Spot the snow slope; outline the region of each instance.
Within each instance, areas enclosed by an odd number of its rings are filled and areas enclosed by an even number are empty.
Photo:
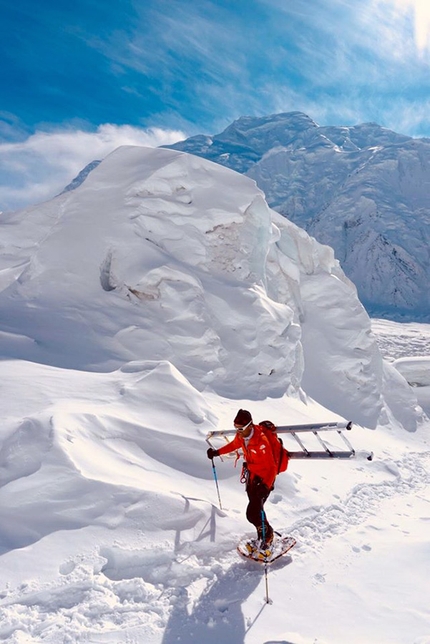
[[[306,230],[320,241],[333,247],[344,271],[357,287],[361,300],[369,310],[390,315],[408,314],[413,317],[419,315],[428,321],[430,311],[429,268],[428,252],[430,214],[428,200],[430,181],[430,140],[415,139],[393,132],[374,123],[368,123],[355,126],[319,126],[306,115],[299,112],[292,112],[263,117],[241,117],[220,134],[213,136],[195,136],[170,147],[205,157],[250,176],[264,192],[270,206]]]
[[[0,402],[3,420],[0,435],[0,640],[9,644],[108,643],[159,644],[217,642],[256,644],[274,642],[338,644],[429,644],[430,636],[427,582],[430,465],[429,426],[407,381],[381,354],[369,319],[330,250],[270,209],[251,180],[209,162],[173,151],[122,147],[95,168],[80,187],[46,204],[1,218],[0,367]],[[211,465],[206,456],[206,434],[214,429],[229,427],[239,406],[250,409],[255,419],[271,418],[277,424],[353,419],[356,424],[348,436],[358,453],[355,461],[293,461],[277,482],[266,508],[275,528],[297,538],[293,553],[272,567],[268,576],[272,605],[264,604],[265,586],[261,567],[240,560],[234,548],[242,534],[253,534],[245,517],[245,495],[234,459],[216,460],[223,509],[219,508]],[[392,361],[395,332],[383,353]],[[334,447],[339,439],[336,434],[327,438]],[[375,461],[365,459],[371,449]]]
[[[19,361],[2,361],[2,410],[6,419],[2,426],[0,514],[1,526],[0,638],[10,644],[74,642],[145,642],[149,644],[219,642],[255,644],[278,641],[295,643],[365,643],[427,644],[430,640],[427,580],[430,464],[428,424],[412,434],[390,427],[372,432],[356,427],[349,436],[357,450],[373,449],[376,460],[314,462],[291,461],[288,472],[280,476],[266,508],[276,528],[294,535],[299,542],[291,555],[273,566],[269,573],[269,591],[273,605],[264,604],[265,588],[261,567],[241,561],[234,548],[243,533],[252,534],[244,517],[245,495],[232,461],[216,462],[223,507],[219,509],[210,465],[206,458],[204,435],[216,426],[229,427],[237,406],[247,405],[256,417],[272,417],[277,423],[335,419],[335,415],[309,400],[234,401],[195,391],[170,363],[133,362],[112,373],[88,373]]]

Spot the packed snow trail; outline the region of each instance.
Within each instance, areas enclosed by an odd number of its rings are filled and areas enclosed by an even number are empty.
[[[59,581],[39,587],[35,580],[15,588],[5,587],[1,593],[0,616],[0,638],[14,644],[24,642],[26,634],[31,636],[33,642],[58,643],[60,636],[64,642],[107,642],[122,641],[138,643],[142,641],[172,644],[183,641],[188,644],[228,642],[232,644],[242,644],[253,619],[244,619],[243,606],[253,594],[263,600],[263,569],[256,563],[240,561],[234,547],[235,534],[231,536],[230,548],[216,541],[218,523],[232,521],[231,510],[226,516],[200,499],[184,498],[184,516],[195,517],[200,511],[195,540],[180,539],[181,528],[172,542],[170,538],[161,543],[149,544],[146,536],[140,535],[142,548],[130,548],[118,538],[118,545],[93,548],[93,552],[66,558],[59,570]],[[323,556],[326,542],[355,529],[377,513],[380,505],[386,499],[408,495],[416,495],[430,489],[430,451],[405,454],[397,460],[385,459],[369,466],[377,468],[377,477],[384,476],[383,480],[356,485],[345,500],[325,507],[307,509],[306,516],[293,522],[287,531],[299,540],[292,557],[298,562],[318,552]],[[283,578],[292,559],[288,556],[272,565],[277,578]],[[258,616],[259,620],[269,619],[269,607]],[[127,640],[119,639],[125,627],[127,632]],[[274,601],[282,604],[282,597],[273,596]],[[205,513],[200,512],[204,504],[209,508]],[[187,531],[186,520],[181,527]]]
[[[346,500],[328,507],[317,508],[314,515],[296,522],[291,527],[289,531],[297,540],[299,549],[304,553],[309,549],[313,551],[323,549],[325,540],[348,531],[353,526],[359,525],[375,513],[381,500],[400,495],[414,494],[430,486],[430,451],[423,453],[411,453],[396,461],[384,461],[380,464],[394,479],[371,484],[364,483],[355,487]]]
[[[227,553],[221,558],[222,570],[208,584],[191,613],[187,609],[187,600],[174,607],[162,644],[173,644],[179,641],[195,644],[202,641],[212,644],[225,640],[232,644],[240,644],[245,641],[245,635],[253,623],[253,619],[244,620],[243,611],[238,610],[237,603],[243,604],[247,594],[251,594],[254,584],[259,586],[259,594],[263,598],[263,570],[252,562],[239,566],[235,560],[235,553]],[[346,501],[326,508],[318,508],[314,514],[294,523],[289,531],[299,542],[291,556],[294,560],[318,552],[323,555],[326,540],[352,530],[377,513],[380,503],[387,498],[430,491],[430,452],[407,455],[395,462],[385,461],[380,464],[393,480],[356,486]],[[273,569],[282,572],[293,560],[288,556],[273,564]],[[326,575],[318,573],[314,577],[315,584],[324,583]],[[286,597],[278,595],[273,600],[282,605]],[[361,548],[365,552],[373,547],[366,542]],[[359,548],[354,545],[354,551],[359,552]],[[265,608],[262,602],[261,611]]]

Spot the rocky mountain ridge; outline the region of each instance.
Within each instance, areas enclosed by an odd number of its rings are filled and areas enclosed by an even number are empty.
[[[371,313],[391,317],[405,316],[426,319],[430,314],[430,290],[429,283],[430,261],[430,139],[413,139],[373,123],[350,126],[318,126],[307,114],[291,112],[264,117],[241,117],[219,134],[212,136],[198,135],[169,147],[203,157],[251,177],[264,192],[269,206],[303,228],[319,241],[333,247],[345,273],[356,285],[360,299]]]

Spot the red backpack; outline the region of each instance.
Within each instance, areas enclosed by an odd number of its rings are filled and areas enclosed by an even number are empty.
[[[278,437],[277,428],[270,420],[262,420],[259,424],[264,434],[267,438],[271,446],[274,459],[277,464],[277,474],[278,474],[287,470],[289,458],[288,451],[284,448],[282,440]]]

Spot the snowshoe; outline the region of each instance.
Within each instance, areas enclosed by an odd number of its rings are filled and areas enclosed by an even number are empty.
[[[273,536],[269,544],[259,539],[250,539],[245,542],[245,546],[246,552],[251,558],[260,560],[269,559],[272,553]]]
[[[292,537],[288,536],[276,536],[270,545],[267,548],[267,544],[262,544],[261,540],[245,538],[240,541],[237,547],[237,550],[240,555],[244,557],[260,563],[271,563],[286,553],[296,544],[296,540]]]

